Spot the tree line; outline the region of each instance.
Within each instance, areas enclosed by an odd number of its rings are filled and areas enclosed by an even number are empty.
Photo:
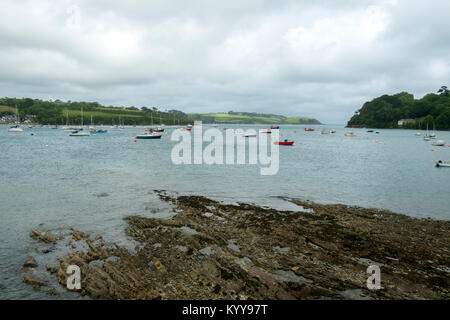
[[[18,109],[18,114],[21,121],[28,119],[34,122],[46,125],[55,125],[66,124],[67,119],[70,124],[81,124],[81,109],[83,109],[85,124],[90,123],[92,115],[93,123],[97,125],[105,124],[103,125],[119,124],[119,117],[121,124],[126,125],[146,125],[151,124],[152,120],[156,124],[163,123],[168,125],[177,124],[184,125],[191,122],[189,116],[181,111],[175,110],[162,111],[155,107],[122,107],[104,106],[97,102],[79,102],[55,100],[48,101],[44,100],[27,98],[6,98],[0,98],[0,107],[4,106]],[[0,111],[0,116],[11,115],[16,113],[11,110]]]
[[[446,86],[442,86],[436,93],[431,93],[426,95],[420,99],[414,99],[413,95],[406,92],[402,92],[394,95],[384,95],[365,103],[352,117],[348,122],[347,127],[353,127],[382,128],[398,128],[400,127],[414,129],[424,128],[428,125],[431,129],[434,125],[436,129],[446,130],[450,129],[450,91]],[[402,119],[414,119],[415,121],[402,126],[398,126],[398,121]]]

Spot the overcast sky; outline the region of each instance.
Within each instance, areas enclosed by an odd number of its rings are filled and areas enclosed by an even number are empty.
[[[36,0],[0,0],[0,96],[92,101],[119,106],[157,106],[161,108],[175,108],[187,112],[244,111],[311,116],[327,123],[344,123],[364,102],[382,94],[408,91],[419,97],[429,92],[435,92],[442,85],[450,85],[450,1],[446,0],[319,0],[315,1],[235,0],[144,1],[132,0],[60,0],[56,1]]]

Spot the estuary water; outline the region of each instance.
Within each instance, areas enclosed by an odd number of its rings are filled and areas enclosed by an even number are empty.
[[[415,217],[450,220],[450,168],[435,168],[437,160],[450,161],[450,132],[437,132],[438,138],[446,140],[446,147],[434,147],[410,130],[380,130],[379,134],[369,133],[364,129],[346,129],[342,126],[315,126],[315,132],[305,132],[304,126],[282,125],[280,130],[281,138],[295,140],[296,146],[280,146],[280,166],[277,175],[260,176],[260,165],[174,165],[171,159],[172,148],[178,143],[169,139],[174,129],[167,127],[162,140],[134,140],[134,136],[144,128],[131,127],[121,131],[112,129],[109,133],[86,137],[70,137],[68,132],[47,128],[25,128],[23,133],[9,133],[6,126],[0,126],[0,299],[55,299],[43,290],[36,292],[29,286],[22,283],[24,272],[22,265],[28,255],[35,256],[41,268],[62,254],[62,248],[51,248],[51,252],[42,258],[35,241],[28,237],[32,229],[45,229],[57,233],[73,227],[93,235],[102,235],[107,242],[133,246],[125,236],[123,216],[133,215],[168,217],[173,214],[169,205],[160,201],[153,190],[166,190],[172,193],[201,195],[226,202],[247,202],[289,210],[292,205],[276,197],[284,196],[324,203],[337,203],[387,209]],[[260,130],[266,126],[221,125],[217,129],[236,128]],[[322,128],[338,130],[335,134],[321,134]],[[58,297],[79,298],[62,290]],[[347,131],[353,131],[358,135],[354,137],[343,136]]]

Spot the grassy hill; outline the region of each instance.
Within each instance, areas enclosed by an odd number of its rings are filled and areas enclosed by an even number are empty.
[[[229,113],[192,113],[187,115],[194,120],[200,120],[205,123],[242,124],[322,124],[317,120],[312,118],[304,117],[287,117],[279,115],[267,114],[263,114],[240,112],[233,112]]]
[[[0,115],[3,114],[14,114],[15,112],[15,108],[7,106],[4,106],[0,105]]]
[[[133,106],[127,107],[103,106],[97,102],[81,102],[54,100],[55,101],[47,101],[38,99],[22,98],[9,98],[0,98],[0,116],[6,114],[14,114],[17,105],[20,119],[23,120],[31,118],[35,121],[42,124],[65,124],[68,116],[70,125],[76,125],[81,123],[81,109],[83,109],[84,123],[89,124],[92,118],[95,125],[102,124],[108,125],[113,124],[119,124],[119,118],[122,123],[126,125],[147,125],[152,123],[152,118],[155,125],[162,123],[169,125],[178,124],[182,125],[191,124],[196,120],[201,120],[205,123],[246,124],[321,124],[318,120],[306,117],[287,117],[279,115],[244,112],[212,113],[201,113],[187,114],[181,111],[175,110],[162,111],[155,107],[147,107],[143,106],[139,108]]]

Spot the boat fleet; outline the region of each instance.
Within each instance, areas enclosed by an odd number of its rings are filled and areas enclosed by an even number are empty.
[[[98,134],[108,133],[109,131],[103,128],[97,128],[93,123],[93,119],[91,115],[91,124],[88,128],[88,130],[84,130],[83,117],[83,109],[81,109],[81,126],[70,126],[69,121],[68,113],[66,113],[66,125],[58,128],[66,132],[69,132],[69,136],[74,137],[85,137]],[[152,121],[152,126],[135,136],[135,141],[138,139],[161,139],[165,130],[163,124],[155,128],[153,126],[153,118]],[[434,131],[430,133],[427,126],[426,134],[423,137],[424,141],[432,141],[432,146],[446,147],[446,142],[442,139],[438,139]],[[12,125],[8,128],[8,132],[23,132],[23,129],[20,124],[17,108],[16,106],[16,120],[14,125]],[[235,130],[235,135],[249,138],[258,136],[254,133],[249,133],[240,129]],[[274,144],[282,146],[296,146],[295,142],[292,140],[285,139],[282,141],[273,141]],[[280,127],[275,125],[268,128],[260,129],[258,133],[267,134],[271,134],[275,130],[279,130]],[[444,161],[440,160],[436,163],[436,167],[450,167],[450,161]],[[335,129],[323,129],[321,132],[322,135],[333,134],[337,133]],[[114,125],[111,127],[117,130],[122,130],[125,128],[120,118],[119,119],[119,125]],[[357,136],[355,132],[345,132],[343,136],[350,137],[355,137]],[[185,127],[181,127],[181,130],[191,131],[193,127],[190,124]],[[314,132],[315,128],[304,128],[304,132]],[[380,131],[368,130],[367,133],[373,133],[380,134]],[[421,137],[424,133],[416,131],[415,136]],[[212,127],[217,127],[217,124],[213,124]],[[56,129],[59,127],[55,126],[51,129]],[[34,128],[34,126],[29,126],[29,128]]]

